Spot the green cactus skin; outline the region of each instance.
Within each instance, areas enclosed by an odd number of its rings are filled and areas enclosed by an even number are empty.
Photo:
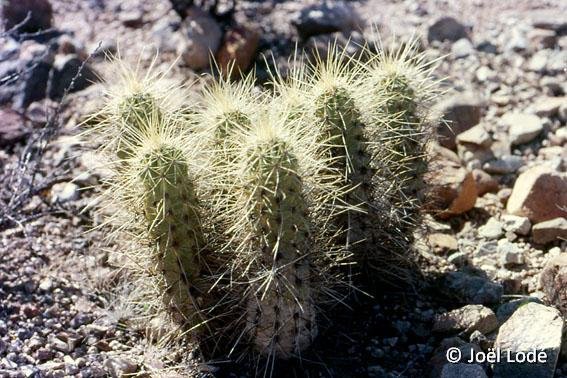
[[[317,332],[315,320],[315,310],[311,285],[309,254],[311,238],[307,204],[303,196],[303,182],[297,173],[298,161],[290,152],[285,142],[274,138],[250,148],[246,155],[246,165],[249,177],[249,222],[251,226],[253,249],[257,251],[257,259],[266,274],[263,283],[255,286],[247,308],[250,332],[252,343],[257,351],[264,355],[286,358],[298,353],[310,345]]]
[[[143,209],[151,244],[155,246],[152,259],[160,276],[159,281],[163,291],[165,304],[178,322],[185,324],[192,319],[196,311],[192,295],[194,291],[193,284],[200,271],[199,250],[204,244],[197,201],[193,184],[188,174],[187,163],[181,151],[168,145],[162,145],[142,154],[140,158],[139,176],[143,187]]]
[[[132,156],[135,152],[132,147],[140,144],[135,137],[141,134],[149,123],[159,124],[162,117],[162,112],[155,98],[150,93],[135,93],[124,99],[118,106],[119,123],[121,123],[119,130],[120,135],[117,141],[116,153],[119,158],[123,160],[127,159]]]
[[[390,119],[386,126],[387,130],[384,139],[384,146],[389,152],[388,170],[381,173],[389,180],[397,183],[398,190],[390,191],[392,202],[395,206],[398,219],[398,227],[406,230],[414,225],[416,221],[418,207],[418,193],[423,187],[422,178],[427,169],[427,164],[425,160],[425,147],[423,131],[423,123],[418,113],[418,102],[415,90],[411,87],[410,80],[402,74],[392,73],[381,80],[377,87],[381,91],[380,95],[388,98],[384,107],[385,115],[384,119]]]

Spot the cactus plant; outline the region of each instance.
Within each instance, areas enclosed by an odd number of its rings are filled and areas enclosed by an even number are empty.
[[[168,68],[164,70],[157,68],[155,59],[147,69],[142,69],[139,65],[133,66],[129,64],[118,55],[114,58],[114,63],[111,70],[104,75],[105,89],[104,95],[105,106],[91,118],[97,123],[91,132],[98,133],[97,137],[109,150],[113,150],[120,158],[125,160],[135,152],[126,148],[125,145],[136,145],[135,137],[138,135],[136,131],[144,128],[149,122],[157,122],[166,115],[170,116],[177,116],[186,105],[188,98],[186,87],[167,79]]]
[[[195,155],[187,148],[195,143],[187,142],[188,134],[180,131],[179,119],[151,114],[142,124],[129,127],[128,132],[133,138],[124,140],[123,147],[132,152],[125,159],[118,156],[112,151],[105,151],[113,169],[113,175],[108,178],[106,196],[117,209],[116,216],[109,219],[109,223],[115,225],[117,232],[126,233],[135,240],[135,247],[124,252],[129,269],[136,277],[142,277],[149,289],[146,293],[146,316],[155,317],[165,315],[178,326],[195,327],[202,322],[197,296],[201,295],[200,279],[201,261],[200,254],[205,244],[205,238],[201,223],[201,207],[196,195],[196,187],[191,158]]]
[[[220,215],[231,225],[228,231],[233,236],[232,245],[235,250],[234,271],[239,273],[241,280],[248,283],[242,295],[245,300],[246,323],[245,328],[254,350],[264,357],[288,358],[299,354],[310,345],[317,332],[316,305],[320,289],[318,285],[331,263],[320,264],[321,259],[330,259],[322,252],[326,247],[324,243],[319,243],[318,229],[313,223],[312,212],[324,202],[325,185],[330,178],[322,179],[326,162],[320,156],[320,147],[312,128],[305,128],[303,124],[291,122],[287,109],[279,108],[273,111],[266,111],[254,118],[249,130],[240,130],[234,137],[238,158],[216,168],[225,184],[232,189],[223,194],[229,198],[222,201],[224,212]]]
[[[422,177],[427,169],[425,147],[432,134],[426,107],[437,94],[438,83],[431,75],[436,66],[435,61],[428,61],[423,53],[418,52],[418,40],[414,37],[399,47],[385,48],[381,46],[375,47],[380,51],[364,67],[364,83],[363,92],[368,94],[371,102],[368,106],[374,113],[373,122],[378,122],[384,130],[379,139],[382,148],[383,162],[378,171],[381,176],[394,183],[393,190],[389,192],[389,197],[394,205],[398,225],[404,233],[415,226],[420,205],[419,192],[423,188]]]

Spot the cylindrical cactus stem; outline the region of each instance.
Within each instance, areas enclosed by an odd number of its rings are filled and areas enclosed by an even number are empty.
[[[328,89],[316,98],[315,114],[322,128],[323,136],[331,146],[330,151],[334,158],[334,167],[342,172],[346,182],[356,185],[362,183],[364,175],[368,174],[371,169],[368,155],[366,149],[366,141],[364,135],[364,127],[361,116],[354,99],[347,88],[338,85]]]
[[[125,98],[118,106],[118,134],[116,149],[116,153],[119,159],[125,160],[132,156],[136,151],[132,148],[138,145],[140,141],[136,141],[136,137],[145,132],[144,128],[149,124],[160,124],[163,114],[157,101],[151,93],[135,92]]]
[[[285,141],[274,136],[255,142],[246,150],[243,169],[244,175],[247,179],[243,186],[247,199],[246,203],[251,244],[250,249],[259,268],[257,273],[256,282],[252,284],[247,308],[250,333],[254,348],[263,355],[287,358],[300,352],[310,345],[317,332],[315,320],[315,308],[311,283],[310,251],[312,238],[307,204],[305,199],[302,180],[298,173],[298,161]]]
[[[153,248],[151,258],[158,280],[158,286],[163,294],[164,305],[176,321],[182,324],[190,323],[194,319],[197,310],[193,295],[195,281],[200,271],[199,252],[204,244],[200,221],[199,209],[193,183],[188,173],[188,164],[182,151],[168,144],[159,144],[148,150],[142,150],[138,156],[139,162],[133,168],[137,173],[142,186],[143,212],[147,228],[147,234],[150,244]]]
[[[432,71],[436,66],[426,60],[424,54],[417,52],[417,40],[413,40],[399,48],[380,49],[380,53],[369,63],[364,65],[365,73],[365,92],[369,98],[368,108],[372,108],[375,120],[384,131],[377,139],[382,146],[382,163],[378,173],[393,184],[393,190],[389,190],[388,197],[394,205],[398,226],[402,232],[407,232],[416,222],[419,209],[419,193],[423,186],[422,178],[427,169],[425,146],[431,134],[427,121],[426,106],[436,94],[436,81],[432,79]]]

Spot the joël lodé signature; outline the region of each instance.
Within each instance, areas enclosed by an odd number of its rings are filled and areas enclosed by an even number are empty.
[[[470,353],[465,354],[467,358],[462,359],[463,352],[460,348],[454,347],[448,349],[446,353],[447,362],[454,363],[462,362],[471,363],[497,363],[501,362],[514,363],[547,363],[548,354],[544,351],[539,351],[535,349],[528,351],[522,351],[516,352],[508,350],[502,350],[499,348],[489,348],[487,352],[470,350]]]

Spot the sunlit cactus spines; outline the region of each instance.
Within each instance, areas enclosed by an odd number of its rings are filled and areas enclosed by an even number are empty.
[[[261,142],[246,151],[245,164],[250,176],[250,202],[251,210],[250,219],[253,232],[258,238],[258,251],[262,266],[272,267],[272,271],[260,272],[271,276],[263,278],[267,281],[258,286],[256,295],[249,300],[248,318],[254,328],[251,332],[255,347],[261,352],[272,351],[277,355],[285,357],[298,352],[311,342],[316,332],[314,318],[313,300],[311,296],[308,254],[310,250],[310,232],[306,201],[303,197],[301,179],[296,172],[298,167],[297,158],[291,154],[286,142],[274,137]]]
[[[195,300],[190,293],[195,291],[193,286],[200,270],[199,253],[204,244],[197,199],[194,186],[188,174],[188,166],[183,151],[166,144],[156,146],[150,150],[143,149],[137,157],[141,160],[133,169],[138,170],[141,183],[144,189],[141,194],[143,198],[143,211],[148,229],[148,238],[154,249],[151,258],[154,262],[156,271],[160,276],[159,280],[166,306],[177,316],[182,316],[181,323],[191,319],[195,314]]]
[[[316,311],[320,295],[323,290],[322,281],[329,285],[325,290],[332,291],[331,278],[324,279],[326,272],[333,263],[331,254],[324,254],[330,243],[322,241],[321,233],[312,215],[317,212],[317,208],[331,202],[334,181],[325,167],[328,162],[316,137],[315,130],[300,122],[290,120],[288,109],[275,101],[269,109],[263,108],[253,119],[250,129],[239,132],[235,137],[237,159],[219,167],[218,180],[222,180],[232,190],[222,193],[227,198],[223,203],[224,214],[218,214],[228,225],[235,257],[230,263],[238,281],[245,282],[243,310],[246,314],[246,323],[242,326],[253,350],[258,354],[269,359],[298,356],[309,346],[317,333]]]
[[[101,114],[107,117],[96,128],[96,139],[113,173],[105,182],[109,203],[119,209],[111,221],[141,248],[126,251],[134,275],[145,282],[142,292],[150,310],[143,317],[166,317],[185,331],[177,335],[198,335],[202,352],[216,358],[220,352],[232,358],[238,353],[269,362],[304,356],[321,329],[327,304],[342,303],[353,291],[353,285],[367,286],[368,282],[354,277],[385,272],[397,279],[411,248],[413,226],[418,222],[420,178],[425,169],[424,146],[428,136],[426,108],[435,91],[429,63],[411,43],[396,51],[382,50],[373,56],[369,48],[354,57],[336,45],[329,45],[328,55],[299,63],[285,77],[273,71],[269,91],[258,87],[253,73],[236,82],[223,77],[205,79],[198,102],[188,103],[180,86],[166,85],[165,72],[153,69],[142,74],[118,61],[119,80],[107,82],[107,103]]]
[[[432,131],[427,110],[433,98],[438,94],[437,81],[433,79],[432,72],[436,67],[435,63],[427,60],[425,54],[418,52],[418,40],[414,38],[398,47],[389,47],[377,46],[379,53],[364,65],[364,92],[370,94],[369,99],[378,98],[375,104],[368,104],[375,113],[374,122],[379,123],[384,130],[379,139],[384,152],[382,165],[379,174],[391,181],[396,182],[395,189],[389,193],[400,222],[409,225],[416,224],[415,214],[419,206],[418,192],[423,188],[422,177],[427,169],[425,154],[425,145],[431,139]]]
[[[198,127],[205,132],[209,139],[208,143],[212,146],[216,146],[227,143],[230,143],[232,134],[249,128],[251,115],[255,112],[258,105],[260,95],[254,90],[254,75],[249,75],[239,82],[233,82],[228,79],[220,78],[216,81],[209,83],[205,86],[202,98],[202,105],[196,116]]]
[[[105,148],[112,150],[122,159],[126,159],[134,154],[134,150],[124,147],[128,145],[135,145],[137,130],[141,130],[149,123],[159,121],[163,116],[183,118],[183,111],[187,106],[189,98],[186,85],[179,84],[167,78],[171,66],[163,68],[155,66],[155,61],[147,68],[143,68],[139,65],[131,65],[119,56],[112,57],[113,61],[112,69],[103,75],[105,106],[96,114],[92,118],[96,123],[90,133],[97,133],[97,139],[104,141]]]

